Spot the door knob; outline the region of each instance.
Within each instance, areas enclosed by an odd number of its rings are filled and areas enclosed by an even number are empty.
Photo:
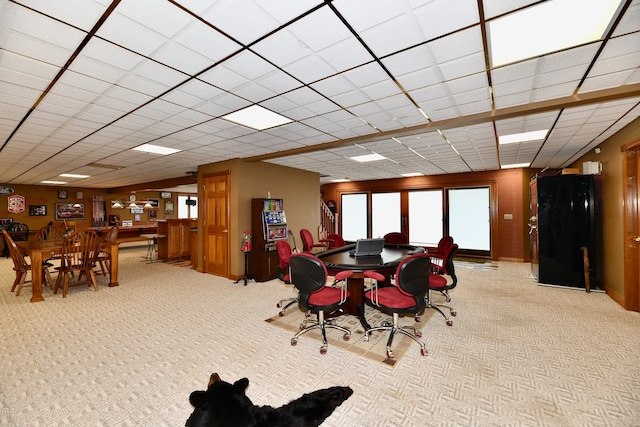
[[[640,236],[637,236],[633,237],[633,240],[636,242],[640,242]]]

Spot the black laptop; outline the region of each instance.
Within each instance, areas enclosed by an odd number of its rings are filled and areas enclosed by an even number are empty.
[[[374,239],[363,239],[357,240],[355,249],[354,254],[356,258],[365,257],[375,257],[380,256],[384,247],[384,239],[380,238]]]

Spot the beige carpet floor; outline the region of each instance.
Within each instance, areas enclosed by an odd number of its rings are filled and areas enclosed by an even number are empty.
[[[0,426],[182,426],[192,410],[187,399],[192,390],[205,388],[210,374],[217,371],[223,379],[234,381],[245,376],[251,381],[247,394],[257,404],[279,406],[307,392],[334,385],[350,385],[356,392],[323,423],[327,427],[378,426],[640,426],[640,314],[623,310],[605,294],[539,286],[531,280],[527,264],[499,262],[496,269],[458,268],[460,283],[452,295],[458,314],[452,327],[447,327],[440,315],[433,314],[422,328],[430,355],[421,358],[416,344],[392,367],[333,345],[323,357],[315,344],[306,339],[293,348],[290,344],[291,333],[263,321],[277,313],[276,302],[294,292],[276,280],[242,286],[229,280],[162,263],[146,264],[139,259],[147,248],[124,248],[121,253],[120,287],[109,288],[105,277],[98,293],[86,287],[73,288],[66,299],[45,290],[45,302],[31,304],[29,287],[18,297],[8,291],[13,279],[10,259],[0,258]]]

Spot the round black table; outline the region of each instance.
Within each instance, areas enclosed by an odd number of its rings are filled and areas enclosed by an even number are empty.
[[[424,252],[424,248],[416,246],[403,244],[386,244],[380,256],[359,258],[351,255],[350,251],[355,248],[355,244],[350,244],[342,247],[315,254],[325,265],[329,274],[334,275],[341,271],[348,270],[354,273],[347,281],[350,295],[349,300],[342,308],[345,314],[357,315],[365,331],[370,328],[364,316],[364,277],[363,272],[368,270],[375,271],[385,276],[388,285],[390,277],[395,271],[402,260],[411,255]]]

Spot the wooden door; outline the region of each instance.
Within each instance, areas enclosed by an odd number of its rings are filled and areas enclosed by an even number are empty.
[[[229,277],[230,266],[229,251],[229,173],[225,172],[204,177],[204,193],[205,201],[204,212],[205,216],[204,221],[204,236],[203,249],[204,253],[203,262],[203,272],[225,277]]]
[[[638,183],[638,176],[640,172],[640,140],[623,147],[623,176],[625,180],[623,195],[624,199],[624,252],[625,308],[629,310],[640,311],[640,227],[639,223],[640,207],[640,187]]]

